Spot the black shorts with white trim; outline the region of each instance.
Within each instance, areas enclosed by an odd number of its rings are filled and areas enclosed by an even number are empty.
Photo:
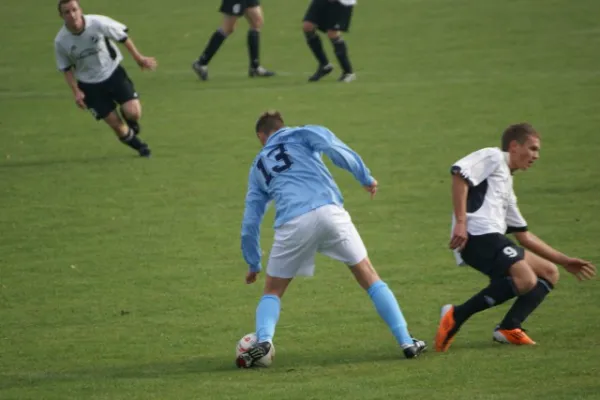
[[[303,19],[305,21],[313,23],[320,31],[325,32],[329,30],[347,32],[349,31],[352,14],[354,5],[344,5],[337,1],[323,0],[312,0]]]
[[[92,83],[78,82],[78,86],[85,96],[84,100],[88,109],[97,120],[103,119],[116,109],[116,104],[120,105],[139,97],[132,81],[123,67],[119,65],[107,80],[97,83]]]
[[[259,0],[222,0],[219,10],[222,13],[231,16],[241,16],[245,14],[246,9],[256,7],[260,5]]]
[[[503,234],[497,233],[489,233],[481,235],[473,235],[469,234],[467,244],[460,254],[464,262],[473,268],[486,275],[492,280],[499,279],[508,276],[510,268],[516,263],[524,259],[525,254],[525,250],[516,244]],[[527,230],[527,227],[517,228],[523,231]]]

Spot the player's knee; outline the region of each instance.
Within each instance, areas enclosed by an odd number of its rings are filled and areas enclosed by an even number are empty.
[[[250,26],[252,30],[258,31],[263,27],[264,23],[264,19],[262,15],[254,15],[250,20]]]
[[[237,18],[236,20],[235,17],[230,17],[225,19],[220,29],[222,33],[226,36],[230,35],[235,31]]]
[[[327,33],[328,38],[332,41],[334,41],[338,40],[341,36],[340,31],[334,30],[328,30]]]
[[[524,275],[516,277],[513,277],[513,281],[519,293],[519,294],[523,294],[527,293],[533,289],[537,284],[537,276],[532,273],[530,274]]]
[[[304,32],[307,33],[311,33],[315,31],[316,30],[316,26],[311,22],[307,21],[304,21],[302,27]]]
[[[511,266],[509,271],[510,275],[517,290],[520,294],[524,294],[528,292],[534,288],[537,284],[537,276],[529,264],[523,260]]]
[[[548,262],[548,264],[540,275],[540,278],[543,278],[554,286],[558,283],[560,277],[560,273],[559,270],[555,264]]]
[[[381,280],[378,274],[371,263],[368,257],[367,257],[355,265],[350,265],[349,267],[355,278],[361,287],[366,290],[373,285],[377,281]]]
[[[125,113],[125,117],[127,117],[127,119],[134,120],[136,121],[140,119],[142,114],[141,104],[137,101],[134,100],[124,104],[123,107],[123,112]]]

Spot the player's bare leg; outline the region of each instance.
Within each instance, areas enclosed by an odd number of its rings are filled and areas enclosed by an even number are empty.
[[[407,329],[407,325],[398,303],[394,295],[386,284],[381,279],[373,267],[368,257],[356,264],[349,267],[359,285],[368,293],[378,313],[388,326],[398,343],[402,348],[406,358],[416,358],[426,350],[426,343],[411,336]]]
[[[249,368],[258,360],[268,354],[271,349],[273,339],[280,312],[281,299],[293,278],[283,278],[273,277],[267,274],[265,282],[264,293],[259,302],[256,312],[256,328],[257,344],[253,346],[246,352],[237,357],[236,364],[239,368]]]
[[[356,75],[354,74],[352,66],[349,59],[347,46],[346,43],[342,37],[340,31],[334,30],[328,30],[327,33],[328,37],[333,45],[335,54],[342,69],[342,73],[338,80],[339,81],[348,83],[353,81],[356,79]]]
[[[249,77],[270,77],[275,75],[274,71],[270,71],[261,66],[260,59],[260,31],[264,23],[264,18],[261,6],[247,8],[245,12],[245,16],[250,26],[247,38],[247,44],[250,64],[249,67]]]
[[[128,126],[134,131],[136,135],[140,133],[141,128],[139,124],[140,119],[142,114],[142,109],[141,102],[137,99],[133,99],[124,103],[120,106],[120,110],[122,118],[123,118]]]
[[[124,144],[132,148],[138,152],[141,157],[149,157],[151,153],[148,145],[140,140],[135,133],[121,118],[116,111],[112,111],[109,115],[104,118],[104,120],[116,134],[120,141]]]
[[[215,31],[209,40],[203,52],[197,60],[192,64],[192,68],[199,78],[204,81],[208,80],[208,64],[219,49],[227,37],[233,33],[236,27],[238,17],[231,15],[227,15],[225,14],[220,28]]]
[[[317,26],[313,23],[309,21],[303,21],[303,25],[302,28],[308,45],[311,51],[319,63],[318,67],[315,73],[309,78],[309,82],[314,82],[319,80],[332,72],[334,67],[329,61],[324,51],[322,43],[318,33],[317,32]]]
[[[526,319],[541,303],[558,282],[559,278],[559,270],[553,263],[529,251],[525,251],[525,260],[531,268],[537,279],[536,285],[528,292],[518,298],[494,332],[493,338],[496,342],[521,345],[526,345],[535,344],[524,331],[521,325]]]

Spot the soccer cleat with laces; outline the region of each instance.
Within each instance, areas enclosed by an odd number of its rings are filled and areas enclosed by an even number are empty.
[[[413,338],[413,345],[403,348],[404,355],[408,359],[416,358],[426,351],[427,347],[427,345],[424,341]]]
[[[192,68],[198,77],[200,79],[204,81],[208,80],[208,68],[206,65],[202,65],[199,61],[195,61],[192,65]]]
[[[314,82],[318,81],[333,71],[333,67],[334,68],[332,64],[327,64],[325,65],[320,65],[315,73],[309,78],[309,82]]]
[[[525,345],[535,345],[536,343],[526,334],[524,329],[519,328],[511,329],[503,329],[497,328],[493,334],[493,341],[504,344]]]
[[[275,72],[271,71],[268,70],[261,66],[259,66],[255,68],[251,67],[249,69],[249,77],[271,77],[275,75]]]
[[[236,366],[239,368],[249,368],[253,366],[255,362],[256,362],[268,354],[271,349],[271,342],[261,342],[253,346],[247,351],[239,355],[236,359]]]
[[[440,321],[435,340],[435,347],[436,351],[441,352],[447,351],[451,344],[454,339],[454,337],[458,330],[458,327],[455,321],[454,316],[454,306],[449,304],[442,307]]]
[[[348,83],[353,81],[356,80],[356,74],[352,73],[342,73],[342,74],[338,79],[339,82],[343,82]]]

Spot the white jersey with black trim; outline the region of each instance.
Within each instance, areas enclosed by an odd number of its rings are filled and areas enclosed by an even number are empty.
[[[513,177],[508,165],[509,154],[498,148],[485,148],[474,152],[454,163],[451,169],[452,174],[459,174],[469,185],[467,200],[467,230],[470,235],[481,235],[491,233],[505,234],[517,231],[527,231],[527,224],[518,207],[517,200],[513,188]],[[455,252],[458,264],[462,263],[459,253]],[[453,213],[452,220],[452,229],[455,224],[455,217]]]
[[[126,26],[108,17],[99,15],[84,15],[84,30],[77,34],[73,34],[64,25],[59,31],[54,41],[56,61],[58,69],[65,72],[73,67],[76,80],[87,83],[97,83],[108,79],[118,66],[123,58],[121,53],[113,41],[124,42],[128,39],[128,30]]]

